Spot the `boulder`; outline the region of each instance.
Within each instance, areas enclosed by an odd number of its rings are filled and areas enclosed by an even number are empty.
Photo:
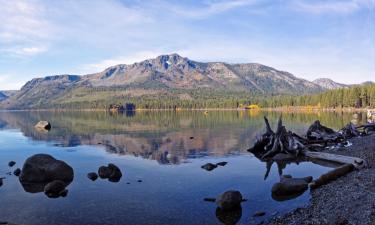
[[[87,174],[87,176],[90,180],[95,181],[98,177],[98,176],[95,172],[91,172]]]
[[[16,163],[15,161],[10,161],[8,164],[9,167],[13,167]]]
[[[65,191],[66,186],[67,186],[65,182],[59,180],[55,180],[45,185],[44,189],[44,193],[50,198],[57,198],[61,196],[66,196],[66,189]]]
[[[51,128],[51,124],[47,121],[39,121],[35,126],[36,129],[43,130],[50,130]]]
[[[203,169],[208,170],[206,171],[211,171],[216,168],[217,168],[217,165],[210,163],[208,163],[200,167]]]
[[[22,171],[19,178],[22,183],[48,183],[57,180],[59,180],[69,184],[74,179],[74,173],[72,168],[66,163],[64,161],[58,160],[51,156],[47,154],[37,154],[28,158],[25,162],[23,166]]]
[[[243,200],[241,193],[238,191],[232,190],[230,190],[225,192],[216,198],[216,203],[218,207],[225,211],[230,210],[237,209],[235,208],[241,207],[241,203]]]
[[[289,175],[284,175],[283,177],[282,175],[280,182],[274,184],[272,188],[272,197],[276,200],[283,200],[290,199],[289,196],[296,197],[303,193],[304,192],[308,189],[308,185],[312,180],[313,179],[311,176],[302,178],[293,178]]]
[[[112,182],[117,182],[121,179],[122,175],[122,173],[120,169],[115,165],[111,163],[107,165],[109,166],[101,166],[98,171],[99,177],[102,179],[107,179]]]
[[[16,168],[18,169],[14,170],[13,174],[16,176],[19,176],[21,172],[20,168]]]

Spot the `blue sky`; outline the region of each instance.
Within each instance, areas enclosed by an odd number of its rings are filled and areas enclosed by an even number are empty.
[[[147,1],[135,0],[64,0],[58,1],[36,0],[0,0],[0,68],[0,90],[20,88],[24,83],[32,78],[56,74],[86,74],[100,71],[111,65],[136,62],[162,54],[175,53],[200,61],[256,62],[290,72],[297,76],[310,80],[321,77],[327,77],[343,83],[357,83],[369,80],[375,81],[375,0],[253,0],[205,0],[201,1],[183,0],[151,0]]]

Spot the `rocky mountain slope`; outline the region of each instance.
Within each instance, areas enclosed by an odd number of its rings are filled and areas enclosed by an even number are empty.
[[[34,79],[28,82],[14,95],[0,102],[0,108],[44,108],[54,104],[59,104],[69,99],[70,102],[88,101],[100,100],[92,97],[105,89],[106,93],[96,98],[101,98],[106,95],[108,99],[114,94],[113,90],[130,91],[132,96],[141,96],[156,92],[150,90],[158,90],[167,95],[172,90],[177,90],[181,94],[189,90],[204,90],[209,93],[215,93],[226,91],[256,95],[271,95],[284,94],[297,95],[323,92],[326,88],[312,82],[298,78],[288,72],[280,71],[270,67],[255,63],[237,64],[232,64],[221,62],[212,62],[206,63],[194,61],[176,54],[162,55],[154,59],[150,59],[129,65],[122,64],[111,67],[101,72],[82,76],[70,75],[51,76]],[[193,97],[184,95],[187,100]]]
[[[330,79],[326,78],[320,78],[315,80],[312,82],[320,86],[325,89],[331,90],[335,89],[346,88],[350,87],[350,85],[346,85],[344,84],[338,83]]]

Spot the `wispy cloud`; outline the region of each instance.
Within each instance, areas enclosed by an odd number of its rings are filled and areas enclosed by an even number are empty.
[[[292,2],[292,7],[296,10],[317,14],[328,13],[333,13],[346,14],[355,12],[364,9],[375,9],[375,0],[345,0],[323,1],[312,1],[298,0]]]
[[[231,10],[241,7],[251,5],[256,3],[260,1],[258,0],[232,0],[230,1],[212,1],[205,4],[204,6],[191,8],[187,7],[182,7],[177,5],[167,4],[166,5],[167,10],[171,11],[179,16],[186,17],[193,19],[199,19],[206,18],[210,16],[222,13]]]

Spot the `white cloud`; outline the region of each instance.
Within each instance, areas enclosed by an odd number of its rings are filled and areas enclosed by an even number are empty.
[[[24,82],[22,81],[17,81],[13,79],[15,77],[9,74],[0,74],[0,90],[19,90],[24,84]]]
[[[297,0],[292,3],[292,7],[296,10],[315,14],[330,13],[349,14],[358,11],[362,9],[375,9],[375,0],[350,0],[342,1],[344,0],[326,1],[313,1],[308,2],[304,0]]]
[[[192,8],[182,7],[174,5],[167,4],[165,8],[180,16],[187,17],[193,19],[197,19],[206,18],[213,15],[222,13],[230,10],[249,5],[253,4],[258,2],[258,0],[233,0],[229,1],[216,1],[208,3],[205,7],[200,7]]]

